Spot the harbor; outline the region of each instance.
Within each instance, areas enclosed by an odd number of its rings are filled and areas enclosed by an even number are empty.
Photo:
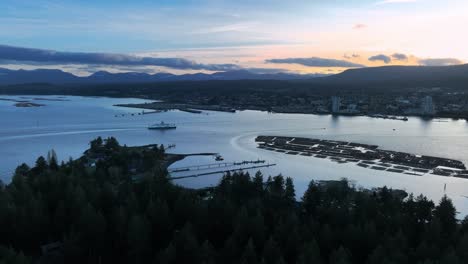
[[[441,176],[465,178],[468,179],[468,171],[465,166],[461,161],[450,159],[430,156],[418,155],[402,152],[381,149],[376,145],[372,145],[341,141],[315,139],[311,138],[288,137],[274,136],[258,136],[255,140],[258,144],[258,148],[265,150],[278,152],[288,155],[298,155],[324,159],[329,159],[334,162],[341,163],[353,163],[360,167],[380,171],[385,171],[417,176],[422,176],[426,174],[431,174]]]

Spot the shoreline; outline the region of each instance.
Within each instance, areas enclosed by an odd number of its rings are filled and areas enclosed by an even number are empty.
[[[344,112],[334,113],[330,111],[325,111],[321,112],[307,109],[300,109],[292,107],[277,107],[255,106],[211,105],[205,105],[190,103],[155,102],[158,100],[152,100],[144,96],[133,96],[127,97],[103,95],[83,95],[61,94],[48,94],[45,96],[76,96],[93,97],[116,98],[129,98],[154,101],[152,103],[130,104],[115,104],[112,106],[140,109],[165,111],[176,110],[197,114],[201,114],[204,111],[211,111],[233,113],[246,110],[268,112],[272,113],[285,114],[330,115],[338,117],[343,116],[358,116],[401,121],[406,117],[415,117],[428,120],[446,119],[459,120],[468,120],[468,116],[463,113],[448,113],[440,112],[430,116],[406,113],[380,113],[376,112],[368,113],[348,113]],[[27,102],[25,101],[18,101],[13,99],[3,98],[0,97],[0,101]],[[1,95],[10,96],[21,96],[25,97],[26,95],[22,94],[11,94],[7,93]],[[36,97],[31,100],[43,100],[47,101],[50,99],[44,99]],[[49,101],[69,101],[62,99],[52,99]],[[34,94],[29,96],[44,96],[44,94]],[[386,118],[378,117],[380,116],[387,116]]]
[[[230,107],[211,105],[207,105],[185,104],[161,103],[145,103],[141,104],[116,104],[113,106],[122,107],[142,109],[162,111],[178,110],[181,111],[198,114],[203,113],[200,111],[215,111],[222,112],[235,113],[236,109]]]
[[[213,156],[217,154],[218,153],[205,152],[201,152],[199,153],[165,153],[164,156],[163,163],[161,164],[164,169],[166,169],[171,166],[171,165],[188,157],[193,156]],[[140,150],[149,148],[153,147],[157,147],[160,145],[154,144],[148,144],[146,145],[132,146],[128,146],[129,149],[133,149]],[[89,149],[82,154],[87,155],[89,150]],[[164,149],[168,151],[171,147],[167,148]]]
[[[330,115],[338,117],[343,116],[343,117],[350,116],[358,116],[399,121],[407,121],[407,117],[416,117],[422,119],[430,120],[445,119],[445,118],[455,120],[464,119],[468,121],[468,117],[462,115],[444,114],[437,114],[430,116],[411,114],[392,114],[370,113],[343,113],[321,112],[312,111],[290,108],[275,109],[264,107],[243,107],[212,105],[205,105],[182,103],[163,103],[157,102],[155,103],[131,104],[116,104],[113,106],[122,107],[140,109],[162,111],[166,111],[177,110],[190,113],[199,114],[203,111],[210,111],[234,113],[238,111],[257,111],[282,114],[295,114],[318,115]]]

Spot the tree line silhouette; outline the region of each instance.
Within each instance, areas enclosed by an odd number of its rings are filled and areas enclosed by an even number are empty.
[[[0,263],[232,263],[284,263],[345,264],[349,263],[390,264],[395,263],[445,264],[468,263],[468,220],[458,221],[451,200],[445,196],[437,205],[423,196],[414,197],[401,191],[384,188],[369,190],[356,188],[346,180],[325,182],[312,181],[302,198],[297,201],[292,179],[283,176],[265,177],[259,172],[252,176],[245,172],[224,175],[217,186],[199,190],[183,188],[170,181],[164,163],[164,148],[155,147],[137,150],[119,145],[115,138],[97,139],[91,143],[91,151],[81,158],[58,164],[56,155],[52,151],[46,158],[40,157],[32,168],[24,164],[16,169],[10,184],[0,186]],[[135,166],[144,167],[141,177],[134,179]],[[44,252],[46,245],[56,245],[56,251]]]

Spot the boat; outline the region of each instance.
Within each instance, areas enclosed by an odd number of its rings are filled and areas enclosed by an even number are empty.
[[[216,161],[223,161],[224,159],[221,155],[217,154],[215,158]]]
[[[162,123],[158,123],[148,126],[148,129],[155,130],[163,130],[172,129],[176,129],[176,125],[174,124],[166,123],[162,121],[160,122]]]

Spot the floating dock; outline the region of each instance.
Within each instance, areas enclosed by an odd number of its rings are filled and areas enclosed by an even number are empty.
[[[255,139],[258,144],[258,148],[266,150],[285,153],[291,155],[295,155],[308,156],[317,158],[328,159],[338,163],[354,163],[358,166],[380,171],[387,171],[395,173],[401,173],[421,176],[428,173],[435,175],[459,177],[468,179],[468,171],[465,166],[461,161],[451,159],[413,154],[401,152],[379,149],[378,145],[372,145],[341,141],[294,137],[270,136],[259,136]]]

